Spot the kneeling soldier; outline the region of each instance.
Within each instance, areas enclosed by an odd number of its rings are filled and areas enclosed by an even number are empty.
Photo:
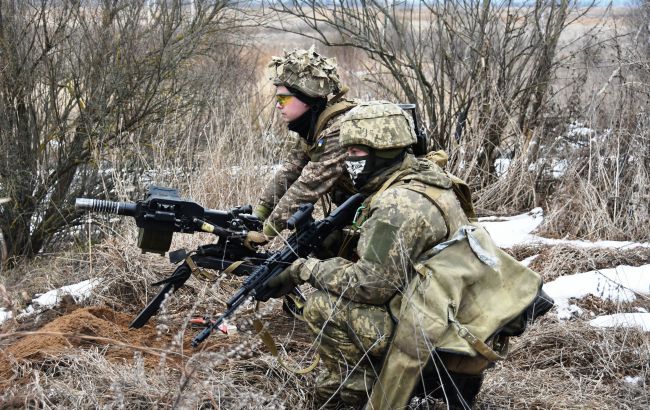
[[[457,336],[444,339],[450,349],[431,338],[431,328],[445,335],[454,318],[446,316],[449,299],[440,301],[440,306],[411,305],[412,290],[409,286],[418,275],[418,265],[430,258],[430,252],[436,245],[448,240],[463,226],[468,226],[469,222],[455,194],[450,176],[431,161],[415,158],[408,149],[416,140],[410,117],[395,104],[383,102],[361,103],[342,119],[340,141],[347,150],[346,166],[356,188],[368,196],[355,221],[360,233],[355,257],[350,260],[339,257],[323,260],[312,258],[298,260],[273,281],[280,294],[285,289],[308,282],[318,290],[308,296],[303,317],[316,338],[325,368],[316,381],[316,397],[329,405],[343,404],[378,409],[405,408],[413,395],[428,395],[445,400],[450,408],[470,408],[481,386],[482,374],[491,361]],[[414,309],[421,310],[426,335],[401,315]],[[530,285],[533,298],[541,284],[536,282]],[[494,344],[492,339],[480,341],[495,355],[500,358],[486,343]],[[473,301],[463,300],[473,309]]]

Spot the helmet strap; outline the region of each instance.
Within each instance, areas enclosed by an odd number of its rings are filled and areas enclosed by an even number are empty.
[[[341,99],[349,90],[349,87],[345,85],[342,85],[338,93],[335,94],[329,101],[329,103],[330,105],[335,103]]]

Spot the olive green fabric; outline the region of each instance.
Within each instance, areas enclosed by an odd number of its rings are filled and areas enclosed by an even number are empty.
[[[509,322],[518,317],[534,300],[541,286],[541,279],[539,275],[520,263],[496,246],[485,229],[474,223],[459,229],[446,247],[442,244],[429,251],[430,258],[414,266],[418,274],[410,283],[403,296],[400,311],[400,326],[406,327],[407,331],[396,334],[394,341],[410,354],[417,355],[433,344],[444,351],[476,356],[477,352],[459,333],[459,325],[464,327],[480,340],[485,341]]]
[[[366,215],[361,227],[357,253],[359,259],[355,262],[339,257],[321,261],[310,257],[300,268],[308,274],[310,284],[321,290],[309,296],[304,316],[305,320],[316,337],[325,371],[316,380],[316,395],[324,402],[334,395],[330,402],[340,401],[352,405],[365,403],[381,370],[381,360],[389,346],[388,341],[394,327],[392,312],[399,312],[399,307],[389,310],[387,306],[409,283],[413,262],[421,259],[425,252],[448,236],[448,226],[458,226],[468,223],[451,189],[451,181],[439,167],[430,162],[408,155],[403,162],[379,175],[368,183],[367,188],[378,193],[366,202]],[[441,210],[425,196],[408,187],[416,183],[423,186],[437,186],[441,192],[439,202],[443,205]],[[378,192],[381,186],[396,173],[405,179],[401,183]]]
[[[253,211],[253,215],[263,221],[267,219],[270,214],[272,210],[269,206],[264,203],[260,202],[254,209]]]
[[[466,182],[460,178],[446,171],[447,176],[452,180],[453,189],[465,213],[470,220],[471,221],[476,221],[477,219],[476,213],[474,207],[470,189]],[[446,165],[449,158],[448,154],[442,150],[430,152],[424,156],[424,158],[434,163],[443,169]]]
[[[428,251],[423,261],[414,266],[417,272],[402,295],[391,302],[391,310],[399,310],[397,327],[380,376],[366,409],[381,409],[404,408],[408,403],[412,387],[432,354],[443,352],[456,358],[454,371],[469,374],[479,373],[489,361],[482,357],[463,334],[472,335],[482,342],[489,341],[499,330],[518,317],[533,302],[541,285],[540,276],[511,257],[496,246],[485,229],[476,224],[461,226],[450,239]]]

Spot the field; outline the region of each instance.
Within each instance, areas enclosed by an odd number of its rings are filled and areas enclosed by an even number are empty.
[[[648,8],[637,8],[574,10],[556,40],[547,77],[536,69],[547,61],[532,52],[527,60],[518,60],[496,44],[512,28],[512,50],[541,50],[550,43],[517,28],[537,14],[523,8],[494,11],[482,59],[462,47],[475,40],[450,13],[464,16],[467,10],[450,10],[448,25],[456,35],[438,48],[413,48],[412,38],[433,39],[425,24],[436,20],[435,9],[414,17],[402,8],[394,12],[402,19],[421,22],[409,35],[385,30],[382,44],[398,59],[386,62],[330,26],[323,25],[330,47],[276,27],[317,35],[301,17],[246,9],[225,9],[217,25],[181,34],[182,23],[166,38],[164,26],[175,22],[175,13],[146,20],[141,9],[130,9],[139,26],[117,11],[110,37],[80,35],[85,30],[101,32],[108,16],[86,10],[60,27],[74,27],[67,36],[53,36],[48,41],[61,43],[34,60],[33,83],[8,80],[15,66],[0,58],[1,108],[21,118],[19,89],[31,89],[25,100],[36,104],[24,114],[30,129],[39,128],[29,144],[13,145],[23,137],[19,124],[0,120],[4,156],[0,174],[0,257],[0,408],[137,408],[316,409],[312,390],[317,371],[297,376],[283,367],[255,333],[252,319],[260,318],[280,348],[280,354],[292,369],[311,364],[316,349],[304,324],[284,313],[278,300],[247,306],[231,320],[228,334],[215,333],[197,349],[189,345],[196,332],[189,318],[218,316],[242,279],[222,273],[213,282],[194,278],[166,300],[160,312],[142,329],[128,329],[132,319],[159,290],[151,284],[168,276],[175,268],[163,256],[140,253],[134,221],[95,214],[73,214],[74,194],[136,201],[149,183],[177,187],[183,195],[216,210],[253,203],[294,140],[273,111],[272,88],[264,71],[269,58],[285,49],[315,45],[323,55],[336,56],[343,81],[351,87],[350,97],[405,102],[411,88],[436,146],[451,153],[447,169],[469,181],[479,213],[486,223],[503,223],[536,207],[543,208],[543,221],[526,239],[503,244],[507,252],[539,273],[546,283],[576,274],[625,266],[644,267],[639,280],[645,290],[614,281],[622,294],[629,289],[633,298],[607,298],[602,288],[568,300],[571,315],[555,308],[512,341],[508,358],[489,369],[475,408],[563,408],[642,409],[650,407],[650,287],[650,231],[646,225],[650,217],[650,140],[647,133],[650,48],[643,50],[644,26],[633,20]],[[621,313],[644,314],[639,323],[597,327],[591,320]],[[171,249],[191,249],[214,240],[209,234],[175,235]],[[466,108],[469,117],[461,138],[452,138],[458,113]],[[35,20],[33,27],[57,23],[62,13]],[[464,51],[459,65],[437,56]],[[548,10],[544,21],[550,34],[555,10]],[[443,403],[431,401],[412,408],[444,408]],[[426,76],[432,88],[426,93],[416,74]],[[408,58],[420,52],[419,72]],[[46,225],[63,214],[61,226]],[[388,67],[398,67],[407,85]],[[268,248],[277,249],[283,245],[279,237]],[[24,253],[12,245],[27,242]],[[20,11],[26,17],[39,7]],[[447,64],[451,71],[436,71]]]

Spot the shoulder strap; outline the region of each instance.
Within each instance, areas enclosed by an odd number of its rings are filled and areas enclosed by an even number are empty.
[[[419,181],[413,180],[406,178],[400,179],[410,173],[410,170],[401,170],[396,172],[388,178],[378,191],[366,200],[368,205],[362,207],[362,221],[366,219],[367,213],[372,206],[376,198],[380,196],[384,191],[390,187],[399,185],[405,188],[421,194],[428,198],[440,212],[443,217],[447,231],[447,237],[452,234],[448,221],[447,215],[443,207],[439,204],[437,200],[442,194],[442,189],[427,185]]]
[[[441,214],[445,223],[446,228],[447,232],[446,237],[448,238],[454,232],[451,232],[448,220],[448,216],[444,209],[437,200],[443,193],[442,189],[430,186],[423,183],[419,181],[411,180],[413,181],[405,181],[404,188],[417,192],[428,198],[439,211]]]
[[[325,109],[318,118],[315,129],[314,136],[318,136],[322,132],[329,121],[334,117],[351,109],[356,106],[356,103],[346,100],[342,100],[344,101],[337,102],[325,108]]]
[[[354,218],[353,223],[354,226],[359,227],[364,223],[368,216],[368,213],[374,203],[375,199],[379,196],[397,180],[405,174],[409,172],[408,170],[398,170],[389,177],[379,189],[372,195],[365,199]]]

